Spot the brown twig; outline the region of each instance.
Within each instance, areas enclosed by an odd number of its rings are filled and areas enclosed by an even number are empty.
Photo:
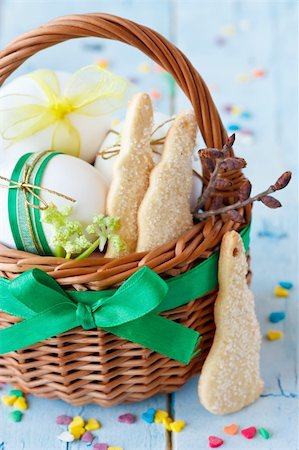
[[[229,137],[226,143],[221,150],[213,148],[210,148],[199,151],[200,158],[205,161],[205,165],[212,173],[208,183],[202,194],[199,198],[193,212],[195,215],[204,206],[211,195],[217,188],[222,190],[231,186],[230,180],[224,178],[218,177],[220,170],[226,171],[240,169],[245,167],[246,163],[244,159],[240,158],[231,157],[231,150],[235,140],[235,133]]]
[[[214,191],[215,187],[216,180],[217,180],[220,168],[223,161],[224,155],[222,158],[217,160],[216,164],[209,181],[207,186],[200,197],[199,198],[194,209],[194,214],[198,211],[203,207],[213,191]]]
[[[236,203],[220,208],[216,210],[211,210],[200,213],[195,213],[194,216],[197,220],[202,221],[209,217],[213,216],[227,213],[230,211],[234,211],[247,205],[251,204],[255,201],[260,201],[268,207],[273,208],[277,208],[281,206],[281,203],[276,199],[268,195],[287,186],[291,179],[292,174],[289,171],[282,174],[278,179],[274,185],[272,185],[266,190],[252,197],[250,197],[245,200],[236,202]],[[235,219],[237,220],[237,215],[235,215]],[[233,214],[231,217],[234,220]]]

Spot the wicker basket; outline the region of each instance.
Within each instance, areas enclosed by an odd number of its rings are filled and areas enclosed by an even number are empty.
[[[158,393],[169,393],[178,389],[194,374],[199,372],[212,343],[214,332],[213,307],[217,290],[176,309],[166,312],[166,316],[200,332],[203,337],[200,343],[201,353],[186,366],[133,343],[126,341],[100,329],[88,330],[78,328],[19,351],[0,356],[0,381],[13,383],[29,393],[46,398],[59,398],[76,405],[93,402],[103,406],[139,401]],[[157,32],[128,20],[105,14],[88,14],[62,17],[18,38],[0,53],[0,84],[29,57],[41,50],[69,39],[91,36],[118,40],[138,48],[172,75],[192,103],[201,133],[208,147],[222,148],[227,136],[205,83],[189,61],[178,49]],[[238,211],[245,217],[245,225],[236,224],[226,217],[213,217],[204,222],[196,224],[191,230],[179,238],[149,252],[134,254],[114,260],[93,257],[82,261],[66,261],[60,258],[38,256],[0,246],[0,276],[10,279],[35,266],[45,271],[66,289],[97,290],[118,285],[145,264],[164,278],[180,274],[202,261],[218,249],[224,232],[232,229],[239,230],[250,222],[251,206]],[[228,173],[233,185],[225,191],[217,191],[215,195],[222,196],[227,204],[237,200],[237,190],[244,177],[239,170]],[[4,328],[21,320],[1,312],[0,317],[0,327]],[[207,168],[203,167],[204,185],[210,176]]]

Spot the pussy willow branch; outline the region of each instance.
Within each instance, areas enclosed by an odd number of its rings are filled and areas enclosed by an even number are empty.
[[[198,199],[197,203],[193,211],[194,214],[203,207],[210,196],[215,189],[216,183],[220,169],[225,158],[229,151],[231,151],[233,145],[235,140],[235,134],[232,134],[227,140],[222,149],[223,150],[211,149],[210,148],[210,152],[214,152],[214,153],[218,154],[216,160],[215,167],[209,180],[208,184],[206,188]],[[205,155],[205,149],[201,154]]]
[[[206,188],[198,199],[198,200],[193,212],[196,213],[196,211],[198,211],[203,207],[213,191],[214,191],[215,187],[216,179],[218,178],[218,174],[221,167],[222,161],[223,163],[223,158],[222,158],[218,160],[217,160],[216,164]]]
[[[276,191],[284,188],[289,182],[291,178],[291,172],[286,172],[280,176],[275,184],[270,186],[268,189],[260,193],[245,200],[237,202],[231,205],[225,206],[216,210],[212,210],[200,213],[195,213],[193,217],[200,221],[201,221],[209,217],[226,213],[229,211],[238,209],[243,207],[249,204],[251,204],[255,201],[263,201],[264,197],[266,197],[270,194]],[[282,205],[276,200],[276,207],[280,207]]]

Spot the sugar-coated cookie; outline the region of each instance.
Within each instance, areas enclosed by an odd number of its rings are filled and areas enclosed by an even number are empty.
[[[197,125],[193,111],[185,111],[178,115],[168,133],[165,142],[161,160],[153,170],[150,177],[150,185],[139,208],[138,215],[138,236],[137,251],[141,251],[150,250],[171,240],[177,238],[186,231],[192,227],[193,223],[190,207],[190,199],[192,188],[193,175],[192,168],[192,156],[195,143]]]
[[[236,231],[230,231],[225,234],[222,241],[219,262],[218,276],[219,280],[219,291],[215,305],[215,317],[216,331],[212,347],[203,366],[199,381],[199,397],[202,404],[206,409],[215,414],[224,414],[236,412],[255,401],[261,394],[263,387],[263,382],[260,376],[259,362],[260,358],[261,334],[255,311],[254,297],[247,284],[246,277],[248,268],[242,239]]]
[[[153,167],[152,151],[150,145],[151,131],[152,133],[153,110],[150,97],[145,93],[138,93],[132,99],[129,105],[122,133],[121,147],[119,155],[113,169],[113,176],[111,185],[107,199],[107,214],[116,217],[120,218],[120,228],[118,232],[124,243],[126,248],[122,254],[128,254],[136,251],[136,246],[138,234],[137,223],[137,215],[140,204],[148,187],[150,173]],[[108,246],[106,257],[115,257],[122,256],[114,253],[112,246]]]

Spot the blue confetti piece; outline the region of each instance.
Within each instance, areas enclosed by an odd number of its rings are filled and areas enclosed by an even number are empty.
[[[282,281],[278,283],[279,285],[280,286],[288,290],[292,289],[293,287],[293,283],[288,281]]]
[[[285,319],[286,313],[282,311],[278,311],[280,312],[272,312],[269,316],[269,321],[273,323],[277,323]]]
[[[148,423],[151,424],[154,422],[155,414],[155,409],[153,408],[151,408],[142,414],[142,419]]]
[[[236,124],[230,124],[228,127],[228,131],[234,132],[239,130],[240,128],[240,126]]]
[[[253,116],[252,115],[250,112],[246,111],[245,111],[241,113],[240,117],[244,119],[249,119]]]

